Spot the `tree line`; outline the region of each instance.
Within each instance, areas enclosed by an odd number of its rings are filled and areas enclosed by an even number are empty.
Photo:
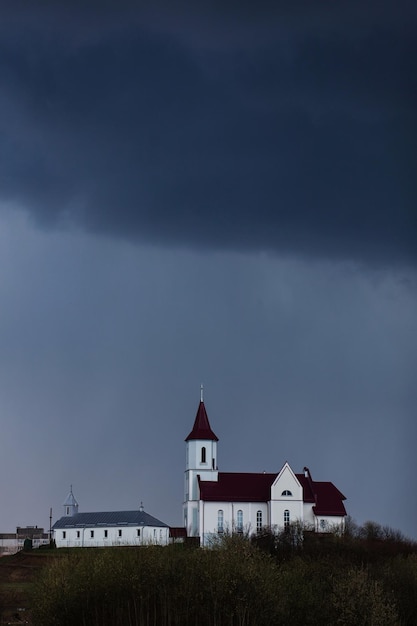
[[[166,547],[150,546],[135,548],[105,548],[75,549],[60,553],[43,571],[35,587],[32,605],[34,624],[40,626],[267,626],[293,625],[392,626],[417,624],[417,546],[399,533],[370,522],[360,528],[348,520],[345,534],[333,533],[319,535],[293,525],[284,532],[267,529],[256,535],[228,533],[214,538],[211,549],[190,548],[185,544],[174,544]]]

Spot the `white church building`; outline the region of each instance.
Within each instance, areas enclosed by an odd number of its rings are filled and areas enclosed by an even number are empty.
[[[145,512],[142,504],[137,510],[129,511],[95,512],[78,513],[79,506],[74,496],[71,487],[70,491],[64,503],[64,515],[52,527],[54,539],[58,548],[65,547],[89,547],[134,546],[155,544],[160,545],[167,545],[169,541],[170,530],[168,525]]]
[[[313,480],[309,469],[305,467],[302,473],[295,473],[287,462],[278,473],[227,473],[218,471],[217,460],[217,448],[218,438],[211,428],[201,393],[201,398],[192,430],[186,438],[186,460],[183,513],[185,526],[188,536],[199,537],[201,546],[210,544],[214,536],[227,532],[260,532],[264,528],[278,529],[287,527],[293,522],[298,522],[318,532],[325,532],[331,528],[343,530],[346,513],[344,505],[345,496],[330,482],[321,482]]]

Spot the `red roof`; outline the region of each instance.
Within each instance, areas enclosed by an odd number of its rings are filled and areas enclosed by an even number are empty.
[[[203,401],[200,401],[192,431],[190,433],[184,441],[195,440],[207,440],[218,441],[218,437],[214,433],[211,428]]]
[[[228,473],[218,472],[218,481],[204,481],[199,479],[200,497],[203,501],[230,502],[268,502],[271,498],[271,487],[278,474],[267,473]],[[309,473],[308,478],[303,474],[295,474],[303,489],[303,502],[308,503],[315,503],[313,510],[316,515],[330,515],[345,516],[346,512],[343,502],[346,498],[331,482],[317,482],[312,480]]]
[[[266,502],[270,500],[271,492],[271,486],[276,477],[276,474],[257,473],[226,473],[218,472],[218,481],[199,481],[201,499],[207,501],[262,502]]]
[[[307,503],[314,503],[315,499],[313,486],[313,482],[308,471],[308,477],[305,476],[305,474],[294,474],[300,483],[303,489],[303,501]]]
[[[343,502],[346,498],[336,487],[332,482],[320,482],[312,480],[309,470],[306,468],[308,475],[302,474],[295,474],[303,489],[303,502],[315,503],[313,510],[316,515],[332,515],[343,516],[347,514]]]
[[[313,508],[313,510],[316,515],[339,515],[343,516],[347,514],[342,500],[346,500],[345,496],[337,489],[333,483],[329,482],[314,482],[314,486],[316,491],[316,504]]]

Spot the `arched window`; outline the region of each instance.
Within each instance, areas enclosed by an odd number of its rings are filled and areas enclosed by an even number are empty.
[[[285,510],[284,513],[284,528],[289,528],[290,522],[290,514],[289,510]]]
[[[262,528],[262,511],[260,510],[258,510],[256,516],[256,528],[258,533],[261,532]]]
[[[201,463],[206,463],[206,448],[204,447],[202,447],[201,452]]]
[[[218,529],[218,533],[223,533],[224,531],[224,515],[223,510],[218,510],[218,525],[217,523]]]
[[[291,491],[289,490],[284,490],[281,495],[282,496],[291,496],[293,495]]]
[[[237,532],[241,533],[242,531],[243,533],[243,512],[242,510],[238,510],[237,513]]]

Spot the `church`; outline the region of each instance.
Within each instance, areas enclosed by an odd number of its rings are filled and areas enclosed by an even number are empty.
[[[220,536],[226,532],[257,534],[267,527],[274,530],[284,529],[294,522],[299,522],[305,528],[320,532],[336,529],[343,531],[346,514],[344,503],[345,497],[332,483],[313,480],[309,469],[305,466],[302,473],[295,473],[286,461],[278,473],[237,473],[219,472],[217,462],[217,448],[218,438],[211,427],[203,399],[202,387],[200,401],[192,429],[186,439],[186,460],[183,509],[184,528],[173,528],[145,512],[142,505],[135,511],[78,513],[78,504],[71,489],[64,503],[64,515],[51,527],[57,547],[99,547],[121,545],[161,545],[191,537],[202,546],[210,546],[214,536]]]
[[[52,527],[54,539],[57,547],[97,547],[155,545],[165,545],[169,544],[170,531],[169,526],[146,512],[142,504],[137,510],[129,511],[94,512],[78,512],[79,505],[73,494],[72,487],[63,505],[65,514]]]
[[[278,473],[235,473],[219,472],[217,464],[217,448],[218,438],[212,430],[207,414],[201,389],[201,397],[193,427],[186,439],[186,460],[183,514],[185,528],[188,536],[199,538],[201,546],[211,545],[212,537],[227,532],[261,532],[263,528],[284,529],[294,522],[298,522],[307,528],[320,532],[325,532],[336,528],[343,532],[346,513],[344,503],[345,497],[332,482],[314,481],[309,470],[306,466],[301,473],[295,473],[287,462]]]

